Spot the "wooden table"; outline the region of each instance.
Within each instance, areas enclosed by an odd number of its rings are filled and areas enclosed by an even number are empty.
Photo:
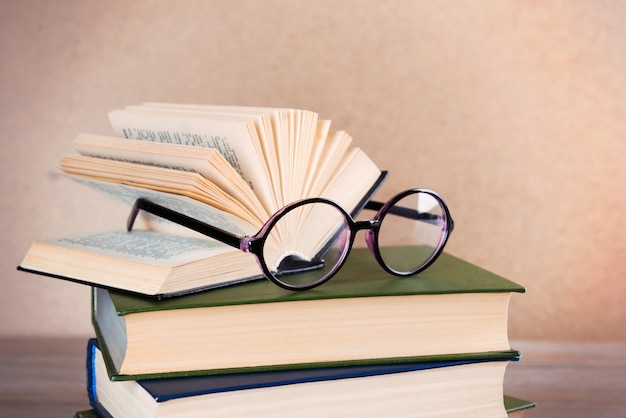
[[[526,413],[523,417],[614,418],[626,418],[626,343],[580,343],[521,341],[512,341],[512,346],[523,354],[521,360],[508,366],[505,381],[505,392],[514,396],[534,401],[538,405]]]
[[[537,407],[527,411],[524,417],[561,417],[626,418],[626,343],[564,343],[513,341],[512,346],[522,352],[522,359],[508,367],[505,383],[505,393],[537,402]],[[84,371],[86,338],[57,339],[51,338],[6,338],[0,338],[0,417],[20,418],[25,417],[72,417],[75,411],[88,408]]]

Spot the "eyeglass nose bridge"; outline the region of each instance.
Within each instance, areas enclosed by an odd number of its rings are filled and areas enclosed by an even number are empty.
[[[380,223],[380,220],[376,219],[370,219],[372,220],[356,221],[355,221],[353,229],[355,233],[361,230],[373,230],[379,227]]]
[[[361,230],[365,230],[365,238],[366,244],[368,248],[374,257],[380,262],[380,258],[377,251],[376,246],[376,241],[377,233],[380,227],[381,223],[380,219],[369,219],[371,220],[358,221],[354,222],[353,229],[353,240],[357,232]]]

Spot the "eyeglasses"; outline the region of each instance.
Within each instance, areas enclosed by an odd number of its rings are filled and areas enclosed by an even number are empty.
[[[430,190],[417,188],[404,191],[384,203],[369,201],[363,208],[378,211],[372,220],[357,221],[335,202],[322,198],[309,198],[289,204],[270,217],[255,235],[241,237],[142,198],[137,199],[128,218],[127,228],[130,232],[138,213],[142,210],[193,230],[233,247],[255,255],[259,266],[267,278],[279,286],[291,290],[304,290],[314,288],[329,280],[343,265],[351,249],[358,231],[364,230],[366,243],[370,251],[382,268],[393,275],[406,276],[417,274],[431,265],[441,253],[454,226],[448,207],[438,194]],[[392,248],[402,242],[404,256],[400,258]]]

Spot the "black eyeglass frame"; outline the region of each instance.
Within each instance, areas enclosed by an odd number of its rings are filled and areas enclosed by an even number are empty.
[[[287,205],[271,216],[255,235],[241,237],[153,202],[145,198],[137,198],[127,219],[127,231],[131,232],[139,211],[142,210],[190,229],[247,253],[255,255],[258,264],[266,278],[281,287],[290,290],[306,290],[319,286],[332,278],[345,262],[351,250],[358,231],[365,230],[365,240],[370,251],[380,266],[389,273],[398,276],[407,276],[414,275],[428,268],[441,254],[454,228],[454,222],[447,206],[439,194],[429,189],[415,188],[397,194],[386,202],[369,201],[365,204],[364,209],[377,211],[373,219],[356,221],[349,213],[334,201],[318,197],[303,199]],[[340,260],[331,271],[317,281],[303,286],[292,286],[278,279],[279,273],[272,273],[266,263],[263,254],[264,245],[272,228],[284,215],[298,207],[316,203],[329,204],[343,214],[350,231],[349,241]],[[378,244],[380,227],[385,217],[390,214],[410,218],[442,226],[442,233],[437,248],[427,260],[416,268],[408,272],[395,270],[385,262]],[[398,202],[410,194],[425,193],[431,195],[443,209],[444,223],[439,216],[418,212],[412,209],[395,206]]]

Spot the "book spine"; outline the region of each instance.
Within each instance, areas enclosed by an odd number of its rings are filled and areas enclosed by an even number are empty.
[[[109,412],[98,402],[96,379],[97,380],[95,363],[96,359],[97,345],[97,340],[92,338],[88,342],[86,352],[86,379],[87,391],[89,403],[98,416],[100,418],[113,418]]]
[[[95,368],[95,358],[96,348],[95,341],[91,338],[88,342],[86,352],[86,386],[89,402],[92,407],[98,402],[97,397],[96,381]]]

